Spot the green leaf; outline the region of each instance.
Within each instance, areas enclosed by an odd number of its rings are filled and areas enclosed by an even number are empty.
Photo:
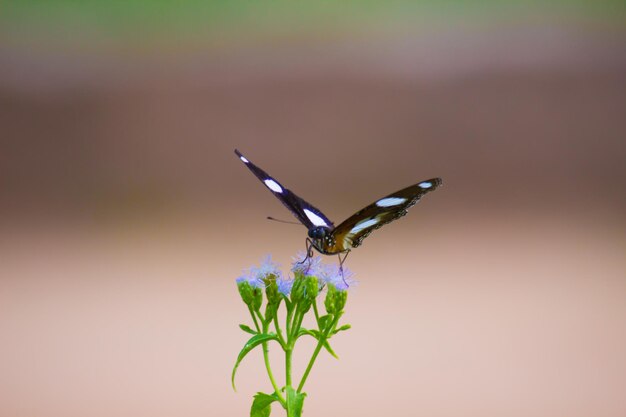
[[[239,326],[241,330],[250,334],[251,334],[255,335],[259,333],[258,332],[252,329],[248,326],[243,324],[240,324]]]
[[[258,392],[254,397],[250,413],[250,417],[269,417],[271,413],[271,403],[277,400],[276,394],[269,395],[261,392]]]
[[[268,334],[258,334],[249,339],[240,352],[238,356],[232,372],[231,380],[233,389],[236,391],[235,382],[235,377],[236,371],[240,363],[245,356],[253,349],[257,346],[268,341],[273,340],[277,340],[277,336],[272,333]]]
[[[287,401],[287,409],[288,417],[301,417],[302,413],[303,403],[307,393],[299,393],[295,391],[292,387],[286,387]]]
[[[324,331],[325,331],[326,328],[332,320],[332,315],[325,315],[319,318],[319,325],[321,330]]]
[[[320,335],[319,331],[315,330],[311,330],[304,328],[301,327],[298,332],[297,338],[298,336],[298,338],[304,335],[308,335],[313,337],[319,340]]]
[[[350,329],[351,327],[351,325],[349,323],[338,328],[331,333],[334,335],[341,331],[345,331]]]
[[[321,337],[322,337],[318,330],[311,330],[303,328],[302,327],[298,333],[298,338],[304,335],[308,335],[313,337],[317,340],[320,341]],[[338,355],[334,352],[329,343],[327,339],[325,339],[322,344],[322,345],[331,355],[337,359],[339,359]]]
[[[334,357],[337,359],[340,359],[330,346],[328,340],[324,340],[323,345],[326,350]]]

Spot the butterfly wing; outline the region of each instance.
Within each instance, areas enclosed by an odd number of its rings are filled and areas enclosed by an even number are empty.
[[[321,211],[283,186],[276,180],[246,158],[236,149],[235,152],[239,158],[252,172],[292,213],[299,221],[309,229],[322,226],[333,228],[333,224]]]
[[[433,178],[408,187],[380,199],[356,213],[343,222],[334,229],[333,235],[337,244],[343,251],[358,247],[364,238],[368,236],[371,232],[405,215],[408,209],[419,201],[423,195],[438,188],[442,183],[441,178]]]

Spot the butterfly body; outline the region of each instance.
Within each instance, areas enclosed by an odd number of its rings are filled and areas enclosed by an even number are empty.
[[[313,247],[321,253],[327,255],[332,255],[342,253],[350,250],[349,248],[345,248],[342,244],[337,244],[342,242],[337,242],[332,229],[322,226],[320,226],[313,229],[310,229],[308,235]]]
[[[440,186],[442,182],[440,178],[429,179],[410,186],[389,195],[378,200],[354,214],[336,227],[322,212],[283,186],[274,178],[245,158],[239,151],[234,150],[238,157],[291,212],[308,230],[308,240],[313,247],[321,253],[327,255],[333,255],[348,252],[353,248],[360,246],[364,238],[375,230],[392,221],[404,216],[409,208],[419,201],[422,196]]]

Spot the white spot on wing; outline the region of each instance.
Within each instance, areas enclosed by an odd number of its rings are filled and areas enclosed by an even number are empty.
[[[318,215],[310,210],[306,208],[303,209],[303,210],[305,214],[309,219],[315,226],[328,226],[326,222]]]
[[[407,200],[404,198],[394,197],[390,197],[388,198],[384,198],[376,202],[377,207],[390,207],[398,205],[403,203]]]
[[[244,162],[245,163],[249,163],[249,159],[248,161],[244,156],[240,156],[240,160]]]
[[[282,193],[283,191],[282,187],[275,181],[272,179],[268,179],[264,180],[265,185],[271,190],[278,193]]]
[[[375,225],[379,221],[376,219],[368,219],[370,220],[365,220],[358,223],[353,227],[350,231],[351,234],[355,234],[371,226]]]
[[[419,183],[419,187],[423,189],[427,189],[432,187],[432,183],[430,182],[421,182],[423,183]]]

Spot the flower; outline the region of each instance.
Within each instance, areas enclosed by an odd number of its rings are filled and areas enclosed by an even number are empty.
[[[291,292],[293,286],[294,280],[289,278],[286,278],[282,276],[279,276],[276,282],[278,287],[278,291],[285,296],[289,296]]]
[[[294,278],[284,277],[279,268],[279,264],[273,261],[270,254],[263,258],[259,266],[253,266],[236,279],[238,285],[245,283],[249,284],[252,289],[259,289],[266,288],[268,283],[267,277],[274,275],[278,291],[285,296],[290,296],[296,280],[302,278],[316,277],[318,280],[320,290],[325,284],[331,284],[339,291],[345,291],[356,282],[353,278],[353,273],[345,267],[342,269],[336,264],[323,264],[321,256],[308,257],[305,251],[300,251],[293,259],[291,271],[298,276]]]
[[[338,314],[341,315],[346,304],[348,293],[347,291],[351,285],[355,284],[357,282],[352,279],[353,273],[346,268],[342,268],[334,264],[326,265],[322,278],[328,288],[324,302],[327,312],[334,315]]]
[[[248,272],[245,272],[236,279],[236,283],[239,285],[245,282],[249,284],[253,288],[263,288],[265,284],[264,283],[263,279],[258,276],[253,270],[255,268],[251,268]]]
[[[252,288],[265,288],[265,278],[270,275],[274,275],[278,280],[282,275],[278,264],[272,261],[271,255],[267,255],[258,267],[253,266],[246,272],[236,279],[236,283],[240,284],[243,282],[248,282]]]
[[[250,271],[255,273],[259,279],[263,279],[269,275],[274,275],[278,277],[281,275],[280,266],[278,263],[272,261],[270,253],[262,261],[259,267],[252,267]]]
[[[305,276],[314,276],[319,277],[323,271],[324,265],[322,264],[322,260],[320,256],[316,256],[308,257],[307,252],[301,251],[297,253],[296,257],[293,257],[292,268],[292,273],[299,273]]]
[[[342,291],[346,291],[352,285],[357,283],[353,278],[354,275],[352,271],[345,267],[342,268],[335,264],[328,264],[324,266],[320,278],[325,284],[332,284],[337,290]]]

